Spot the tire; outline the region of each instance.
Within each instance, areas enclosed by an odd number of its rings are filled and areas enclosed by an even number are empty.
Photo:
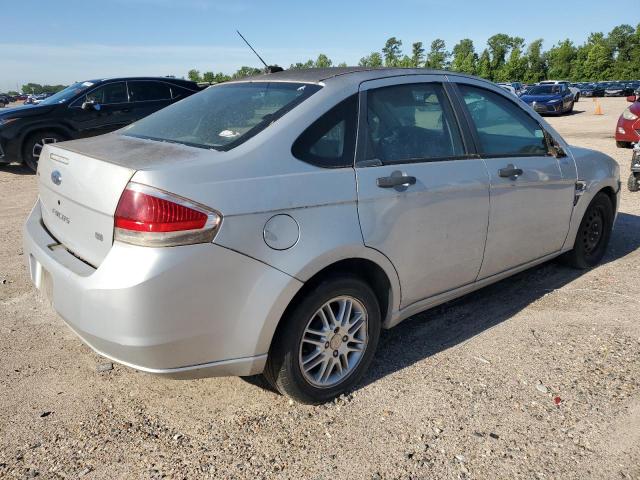
[[[627,185],[630,192],[636,192],[640,191],[640,173],[633,173],[629,176]]]
[[[587,269],[592,267],[599,263],[605,254],[610,237],[613,225],[614,211],[612,203],[608,196],[602,192],[598,192],[587,208],[580,224],[576,237],[573,249],[565,254],[562,259],[565,264],[577,269]]]
[[[576,101],[572,102],[569,108],[567,113],[572,113],[574,109],[575,102]]]
[[[22,153],[22,157],[25,164],[34,172],[37,170],[38,161],[40,152],[44,143],[55,143],[66,140],[63,136],[56,132],[46,131],[40,131],[30,134],[23,143]]]
[[[575,95],[574,102],[578,102],[580,99],[580,93],[578,93]]]
[[[381,328],[381,316],[379,304],[374,293],[367,283],[357,277],[338,275],[325,278],[303,296],[284,317],[272,344],[263,376],[275,389],[297,401],[308,404],[324,403],[349,390],[358,382],[370,364],[376,350]],[[355,323],[350,327],[346,321],[339,328],[332,321],[327,308],[334,313],[334,317],[340,319],[340,313],[347,301],[351,302],[349,319]],[[365,321],[357,321],[359,313]]]
[[[632,143],[631,142],[621,141],[616,141],[616,146],[619,148],[630,148],[632,147]]]

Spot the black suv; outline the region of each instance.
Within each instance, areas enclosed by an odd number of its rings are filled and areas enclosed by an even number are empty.
[[[166,106],[202,90],[195,82],[170,78],[137,77],[94,80],[76,83],[32,106],[23,106],[0,111],[0,164],[14,161],[25,162],[32,170],[36,170],[39,157],[43,144],[104,134],[125,126]]]

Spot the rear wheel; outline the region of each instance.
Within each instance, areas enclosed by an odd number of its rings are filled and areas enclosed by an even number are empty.
[[[56,132],[44,131],[39,131],[28,136],[23,145],[23,153],[22,151],[23,160],[31,170],[35,172],[37,169],[39,158],[44,145],[66,140],[63,136]]]
[[[636,192],[640,190],[640,173],[632,173],[628,179],[628,187],[629,191],[634,192]]]
[[[616,146],[619,148],[630,148],[632,147],[632,143],[631,142],[621,141],[616,141]]]
[[[299,302],[284,319],[270,351],[264,375],[271,385],[281,393],[303,403],[315,404],[330,400],[352,388],[362,376],[368,367],[376,350],[381,326],[380,308],[376,297],[368,284],[358,278],[342,276],[333,276],[322,281]]]
[[[562,257],[565,263],[575,268],[584,269],[595,266],[603,257],[606,251],[613,225],[614,213],[612,202],[606,194],[599,192],[590,203],[584,215],[577,233],[573,249]]]

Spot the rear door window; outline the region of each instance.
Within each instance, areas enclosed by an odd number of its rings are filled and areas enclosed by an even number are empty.
[[[365,151],[365,160],[378,160],[385,164],[412,161],[430,161],[461,157],[465,153],[461,134],[450,103],[442,85],[438,83],[421,83],[389,86],[367,91],[367,131]]]
[[[460,83],[459,87],[465,104],[474,125],[479,141],[478,150],[484,156],[530,156],[547,155],[549,151],[544,132],[541,126],[517,104],[492,91],[483,88],[467,85]]]
[[[128,82],[130,98],[132,102],[148,101],[171,100],[171,89],[169,85],[161,82],[147,81],[133,81]]]

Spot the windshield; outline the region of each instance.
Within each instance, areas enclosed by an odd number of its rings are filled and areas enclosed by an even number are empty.
[[[125,128],[125,135],[147,139],[177,143],[203,148],[211,148],[219,150],[228,150],[242,143],[253,136],[320,89],[320,85],[278,82],[249,82],[223,84],[211,87],[143,119]]]
[[[539,85],[530,88],[527,93],[530,95],[559,95],[561,92],[561,87],[558,85]]]
[[[89,88],[95,84],[92,82],[87,81],[85,82],[78,82],[73,84],[69,86],[63,90],[53,95],[48,97],[39,104],[43,105],[47,105],[63,103],[73,98],[77,95],[85,91]]]

